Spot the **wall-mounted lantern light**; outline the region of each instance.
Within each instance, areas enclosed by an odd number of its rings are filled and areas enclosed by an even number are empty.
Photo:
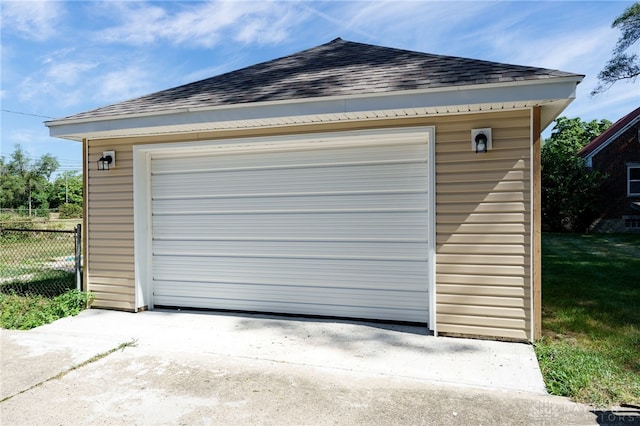
[[[491,149],[492,149],[492,141],[491,128],[484,128],[480,129],[471,129],[471,147],[474,152],[479,153],[485,153]]]
[[[110,169],[115,167],[115,151],[105,151],[97,162],[98,168],[98,170],[110,170]]]

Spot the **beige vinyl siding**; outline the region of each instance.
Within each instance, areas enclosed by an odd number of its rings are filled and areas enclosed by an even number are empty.
[[[88,170],[87,201],[89,212],[87,220],[87,289],[95,295],[94,306],[128,310],[135,310],[133,209],[133,167],[132,144],[126,141],[107,140],[109,141],[89,141],[88,150]],[[96,161],[105,150],[116,150],[116,167],[108,171],[98,171]]]
[[[530,111],[513,111],[502,113],[460,117],[453,121],[449,118],[436,126],[436,295],[437,329],[439,333],[483,336],[522,340],[530,339],[531,306],[530,229]],[[470,128],[491,127],[493,131],[493,150],[485,154],[477,154],[470,149]]]
[[[177,135],[158,137],[88,141],[88,174],[87,197],[89,210],[87,224],[88,251],[87,286],[96,295],[95,306],[136,311],[134,290],[133,187],[132,144],[205,140],[266,135],[369,129],[379,127],[436,126],[436,311],[438,332],[526,340],[531,338],[531,287],[530,223],[531,219],[530,192],[530,110],[513,111],[414,119],[385,120],[312,126]],[[493,150],[485,154],[471,152],[470,129],[485,127],[493,128]],[[97,172],[95,162],[105,150],[116,150],[116,168],[107,172]]]

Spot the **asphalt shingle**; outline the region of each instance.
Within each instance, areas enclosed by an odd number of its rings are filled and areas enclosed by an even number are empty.
[[[139,113],[149,113],[186,108],[202,108],[228,105],[322,97],[358,95],[481,84],[500,83],[576,76],[576,74],[556,70],[515,65],[465,58],[430,54],[347,41],[339,38],[325,44],[284,57],[261,63],[206,79],[70,116],[65,119],[100,118]]]

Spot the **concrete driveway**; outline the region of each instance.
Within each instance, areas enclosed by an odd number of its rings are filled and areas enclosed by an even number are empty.
[[[135,314],[102,310],[91,310],[30,331],[1,330],[1,424],[364,424],[597,424],[603,414],[561,398],[546,395],[532,346],[524,344],[429,336],[425,328],[350,321],[336,321],[260,315],[162,311],[154,311]]]

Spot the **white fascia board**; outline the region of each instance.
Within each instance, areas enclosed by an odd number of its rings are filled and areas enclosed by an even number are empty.
[[[188,126],[192,124],[195,128],[204,123],[213,123],[290,118],[302,116],[351,113],[355,112],[438,107],[443,106],[510,103],[535,100],[545,104],[560,101],[569,101],[575,98],[576,85],[581,81],[580,77],[565,78],[453,87],[353,96],[312,98],[284,101],[230,105],[202,108],[184,108],[173,110],[116,116],[67,120],[53,120],[44,123],[50,128],[50,136],[78,140],[89,136],[95,137],[106,136],[115,131],[121,135],[127,133],[127,129],[148,129],[144,134],[154,134],[153,128],[159,129],[174,126]]]

